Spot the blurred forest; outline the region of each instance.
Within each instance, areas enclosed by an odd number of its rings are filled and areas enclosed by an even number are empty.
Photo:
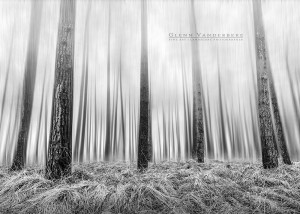
[[[56,148],[59,138],[53,134],[55,129],[66,139],[59,146],[71,149],[69,161],[77,162],[112,161],[120,160],[133,161],[144,157],[144,161],[159,162],[166,160],[178,161],[197,157],[199,162],[209,159],[255,161],[269,155],[267,161],[276,165],[271,153],[277,157],[279,151],[283,159],[288,155],[291,161],[299,161],[300,155],[300,55],[300,1],[233,1],[229,0],[203,1],[82,1],[19,1],[0,1],[0,165],[11,165],[14,161],[29,165],[45,165]],[[242,40],[196,40],[170,41],[169,36],[175,34],[243,34]],[[67,115],[59,129],[54,125],[55,121],[64,111]],[[51,141],[55,147],[51,151]],[[57,99],[65,103],[60,105]],[[64,83],[60,78],[66,78]]]

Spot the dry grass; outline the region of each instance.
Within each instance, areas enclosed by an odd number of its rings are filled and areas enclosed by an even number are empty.
[[[135,164],[121,163],[97,163],[74,165],[74,173],[68,178],[55,182],[44,179],[42,170],[37,168],[28,168],[18,173],[9,172],[6,168],[0,168],[0,213],[85,213],[193,213],[279,213],[300,213],[300,163],[295,163],[291,166],[281,165],[276,170],[264,170],[260,164],[246,163],[226,163],[213,161],[203,164],[199,164],[193,161],[179,163],[167,162],[155,165],[150,165],[149,170],[142,174],[137,171]]]

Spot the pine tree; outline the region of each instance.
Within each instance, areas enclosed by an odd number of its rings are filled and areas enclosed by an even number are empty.
[[[17,146],[17,150],[14,156],[13,162],[10,170],[19,170],[23,168],[25,163],[27,147],[28,135],[30,124],[32,109],[34,91],[37,65],[38,47],[40,35],[40,25],[42,13],[42,1],[33,1],[31,7],[30,29],[26,60],[25,71],[23,85],[23,91],[21,111],[21,122],[18,137]]]
[[[270,97],[269,86],[270,82],[269,77],[269,73],[270,65],[267,53],[266,54],[265,34],[263,25],[262,14],[261,2],[261,0],[253,1],[254,22],[255,34],[256,54],[256,58],[258,93],[258,107],[259,115],[260,133],[262,153],[263,168],[274,168],[278,166],[278,157],[272,121],[270,101]]]
[[[197,156],[197,161],[203,164],[204,160],[204,128],[203,117],[202,94],[202,81],[200,65],[199,60],[199,48],[197,42],[196,44],[192,44],[192,62],[193,84],[193,149],[192,154],[194,157]],[[191,24],[192,31],[195,35],[197,32],[194,1],[192,0],[191,3],[191,21],[192,19]]]
[[[49,142],[48,157],[46,168],[46,178],[51,179],[60,179],[60,178],[71,174],[72,150],[72,130],[73,96],[73,79],[74,43],[75,13],[75,1],[71,0],[61,1],[57,43],[56,57],[55,78],[52,108],[52,112],[50,136]]]
[[[107,105],[106,124],[106,133],[105,152],[105,159],[108,160],[110,156],[111,150],[110,146],[111,144],[111,115],[110,110],[111,112],[110,101],[110,33],[111,29],[110,24],[111,26],[110,19],[111,14],[110,9],[110,2],[109,4],[108,25],[108,43],[107,62]]]
[[[148,56],[147,33],[147,5],[146,0],[142,1],[141,24],[141,57],[140,90],[140,119],[139,130],[138,153],[138,169],[142,171],[143,170],[147,169],[148,165],[148,148],[149,116],[149,98],[148,65]]]

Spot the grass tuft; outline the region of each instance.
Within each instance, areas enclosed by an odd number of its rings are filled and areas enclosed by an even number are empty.
[[[11,172],[5,167],[0,168],[0,213],[61,213],[65,214],[78,213],[86,214],[91,213],[273,213],[300,213],[300,162],[292,165],[281,165],[276,169],[263,169],[259,163],[245,163],[212,161],[202,164],[191,160],[186,162],[165,162],[158,164],[150,164],[149,169],[143,173],[138,172],[135,165],[127,163],[109,163],[105,162],[85,164],[74,164],[72,176],[54,182],[44,178],[44,173],[42,169],[37,167],[28,168],[20,172]]]

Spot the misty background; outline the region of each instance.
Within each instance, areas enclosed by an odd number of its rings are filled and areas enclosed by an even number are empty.
[[[261,155],[255,95],[256,83],[255,47],[252,2],[232,0],[194,1],[198,33],[234,33],[243,34],[242,41],[219,41],[209,40],[189,41],[169,41],[169,33],[191,33],[190,25],[191,1],[177,0],[159,1],[147,1],[148,29],[148,54],[152,123],[153,161],[172,160],[183,160],[191,158],[186,146],[191,144],[190,132],[186,130],[186,107],[192,115],[192,92],[191,45],[199,45],[204,100],[207,108],[206,144],[206,158],[222,160],[257,160]],[[87,31],[88,55],[87,104],[85,134],[84,140],[80,142],[84,148],[84,161],[104,160],[107,111],[107,71],[108,35],[110,39],[110,79],[111,113],[111,129],[113,149],[111,160],[137,160],[137,141],[139,110],[141,42],[141,2],[133,0],[121,1],[91,1],[89,10],[87,1],[76,1],[74,72],[73,146],[75,141],[82,77],[87,71],[84,65],[84,35]],[[263,18],[269,55],[279,107],[289,152],[293,161],[300,161],[300,121],[298,117],[300,105],[300,2],[295,0],[287,1],[262,1]],[[20,104],[28,41],[31,10],[31,0],[2,0],[0,4],[0,165],[11,164],[16,145],[20,120]],[[27,164],[43,164],[49,137],[57,39],[60,1],[56,0],[43,1],[40,37],[38,47],[37,71],[27,153]],[[220,134],[221,127],[220,120],[221,111],[224,111],[225,135]],[[121,116],[121,92],[123,97],[124,121]],[[227,150],[220,146],[226,137]],[[125,137],[122,131],[122,123],[125,123]],[[110,10],[110,34],[108,24]],[[120,151],[125,147],[125,155]],[[77,154],[73,154],[73,159],[77,159]]]

